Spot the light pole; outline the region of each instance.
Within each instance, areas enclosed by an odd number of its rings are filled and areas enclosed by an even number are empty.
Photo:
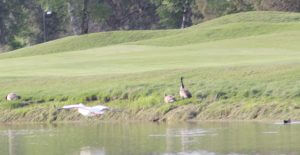
[[[49,15],[49,17],[52,13],[52,11],[45,11],[47,12],[43,12],[43,28],[44,34],[43,39],[44,37],[44,42],[46,42],[46,16]]]

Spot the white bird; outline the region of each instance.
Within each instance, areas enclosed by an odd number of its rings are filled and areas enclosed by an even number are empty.
[[[63,106],[62,109],[78,109],[78,112],[84,116],[95,116],[104,114],[106,110],[107,111],[111,109],[110,108],[102,105],[99,105],[90,107],[86,106],[81,103],[80,104],[70,105]]]

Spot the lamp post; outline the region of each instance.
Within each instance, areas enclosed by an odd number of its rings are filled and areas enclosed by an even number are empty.
[[[45,11],[47,12],[43,12],[43,28],[44,34],[43,39],[44,37],[44,42],[46,42],[46,16],[50,16],[52,13],[52,11]]]

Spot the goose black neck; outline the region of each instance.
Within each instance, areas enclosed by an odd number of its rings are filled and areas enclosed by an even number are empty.
[[[184,88],[183,79],[183,77],[181,77],[181,87]]]

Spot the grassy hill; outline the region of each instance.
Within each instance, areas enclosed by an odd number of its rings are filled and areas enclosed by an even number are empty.
[[[104,103],[112,107],[137,110],[157,107],[156,111],[164,114],[177,107],[191,103],[198,106],[197,115],[213,119],[231,117],[232,119],[245,118],[251,119],[260,116],[264,118],[276,118],[289,117],[300,118],[297,114],[300,100],[300,39],[300,14],[296,13],[268,12],[248,12],[226,16],[181,30],[121,31],[97,33],[81,36],[73,36],[18,50],[0,55],[0,90],[2,114],[7,115],[0,119],[5,120],[13,119],[13,116],[30,115],[35,108],[48,109],[54,105],[58,106],[81,102],[88,104]],[[179,83],[179,76],[184,76],[186,85],[193,94],[193,98],[188,100],[181,100],[172,105],[163,105],[163,93],[178,95]],[[20,101],[14,102],[4,102],[4,96],[10,92],[16,92],[23,96],[22,101],[33,103],[23,107]]]

